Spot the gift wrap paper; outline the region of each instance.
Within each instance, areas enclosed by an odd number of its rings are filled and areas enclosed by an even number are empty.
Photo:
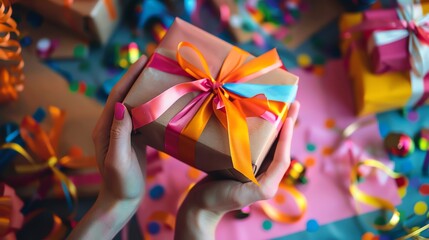
[[[201,51],[207,62],[213,76],[217,75],[223,61],[231,49],[232,45],[191,25],[177,18],[155,51],[174,60],[177,46],[181,41],[188,41]],[[232,167],[227,132],[220,122],[213,115],[196,144],[195,157],[195,167],[207,172],[217,173],[226,176],[246,181],[245,177]],[[170,87],[182,82],[189,81],[189,78],[159,71],[152,68],[145,68],[123,102],[131,109],[147,102]],[[276,125],[258,117],[247,118],[249,133],[252,162],[258,169],[279,131],[281,121],[276,121]],[[137,130],[145,136],[147,144],[159,150],[164,152],[164,140],[165,130],[170,120],[189,102],[195,97],[195,93],[185,95],[180,99],[158,119]],[[277,69],[246,83],[251,83],[292,85],[297,83],[298,77],[281,69]],[[185,58],[191,62],[200,63],[194,55],[184,49],[180,52],[185,54]]]
[[[270,239],[281,237],[288,240],[288,234],[297,233],[295,239],[338,239],[334,236],[347,236],[347,239],[361,239],[360,235],[348,235],[371,229],[371,224],[381,213],[373,214],[360,221],[359,219],[352,222],[364,225],[356,225],[351,228],[336,228],[338,235],[318,233],[318,227],[322,228],[331,223],[373,211],[375,209],[355,202],[348,191],[349,176],[347,170],[348,160],[339,155],[335,149],[339,135],[338,129],[344,128],[357,119],[353,115],[352,107],[351,88],[342,61],[334,61],[327,64],[325,77],[321,78],[301,70],[291,71],[301,77],[300,84],[301,91],[298,92],[297,99],[301,104],[301,109],[295,129],[292,145],[292,155],[304,164],[313,159],[314,165],[308,163],[307,174],[308,183],[296,187],[307,197],[308,211],[300,221],[290,224],[279,223],[271,220],[261,211],[257,203],[251,206],[250,217],[243,219],[235,219],[233,214],[227,214],[218,225],[216,232],[216,239]],[[153,212],[175,215],[181,199],[185,196],[187,188],[205,175],[178,161],[171,158],[162,160],[164,168],[162,172],[148,182],[145,198],[137,213],[138,219],[142,230],[147,232],[151,225],[159,223],[160,229],[159,233],[149,234],[152,239],[173,239],[173,230],[163,225],[162,221],[153,218]],[[351,139],[366,155],[380,160],[389,165],[388,158],[382,149],[382,140],[378,132],[378,124],[374,123],[358,130],[352,135]],[[358,187],[367,193],[381,197],[396,205],[401,202],[395,181],[377,173],[366,178]],[[281,190],[274,199],[268,202],[284,213],[293,213],[297,210],[295,203],[287,193]]]
[[[363,33],[357,32],[351,34],[350,38],[342,40],[340,47],[347,60],[345,61],[351,78],[355,103],[355,111],[357,115],[362,116],[370,114],[382,112],[403,107],[407,105],[412,93],[409,71],[397,71],[380,74],[373,73],[370,58],[366,52],[360,41],[363,37]],[[345,32],[352,27],[360,23],[363,19],[363,15],[359,13],[344,14],[340,19],[339,26],[341,32]]]
[[[111,34],[115,28],[120,18],[121,12],[124,7],[125,1],[115,0],[77,0],[73,1],[55,0],[33,1],[35,0],[23,0],[19,3],[34,10],[59,25],[69,28],[74,32],[86,39],[103,43],[107,42]],[[71,6],[66,6],[67,2],[71,2]]]
[[[99,117],[102,111],[103,106],[94,100],[89,98],[82,94],[74,93],[69,90],[68,83],[59,75],[40,63],[36,56],[27,49],[23,49],[23,54],[25,65],[24,71],[27,77],[24,90],[17,101],[0,105],[0,124],[11,122],[20,124],[24,116],[31,115],[40,107],[45,109],[49,106],[55,106],[63,109],[66,113],[64,125],[59,142],[57,156],[60,157],[68,154],[70,148],[76,146],[82,149],[84,156],[95,156],[94,147],[91,136],[92,132]],[[99,189],[100,179],[97,169],[86,169],[76,172],[71,172],[70,178],[81,182],[78,187],[78,193],[82,196],[89,195],[93,196],[97,194]],[[34,187],[29,187],[16,190],[21,196],[30,197],[34,192]],[[48,115],[45,120],[41,123],[42,127],[47,130],[53,127]],[[85,175],[87,179],[79,178],[79,175]]]

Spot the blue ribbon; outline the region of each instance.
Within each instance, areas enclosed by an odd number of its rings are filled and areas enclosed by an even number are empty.
[[[293,102],[295,99],[298,87],[297,85],[268,85],[262,84],[240,83],[226,83],[222,86],[226,89],[234,93],[244,97],[250,98],[255,96],[259,94],[263,94],[269,100],[282,102],[289,103]]]

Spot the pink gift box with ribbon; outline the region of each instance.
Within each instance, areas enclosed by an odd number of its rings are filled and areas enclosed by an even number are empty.
[[[413,13],[407,14],[409,10],[403,11],[404,8],[367,11],[363,13],[363,21],[362,26],[365,43],[371,63],[373,73],[381,73],[395,71],[406,71],[411,69],[409,44],[410,40],[410,34],[416,35],[418,40],[424,44],[428,44],[426,35],[429,36],[429,32],[426,32],[425,26],[429,23],[424,15],[428,13],[429,8],[428,4],[406,6]]]

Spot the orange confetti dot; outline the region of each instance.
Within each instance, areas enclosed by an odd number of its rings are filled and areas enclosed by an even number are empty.
[[[153,43],[148,43],[146,46],[146,53],[149,57],[150,56],[154,53],[157,46],[157,44]]]
[[[325,123],[325,127],[329,129],[331,129],[335,127],[336,123],[337,122],[333,119],[330,118],[326,120]]]
[[[366,233],[362,235],[361,240],[373,240],[374,236],[375,235],[371,232],[366,232]]]
[[[274,201],[278,204],[282,204],[285,202],[285,198],[284,195],[280,194],[278,194],[274,197]]]
[[[315,165],[316,161],[316,159],[314,157],[310,156],[305,159],[304,163],[306,167],[311,167]]]
[[[314,66],[313,69],[313,73],[318,76],[322,76],[324,74],[325,70],[323,66]]]
[[[193,180],[197,179],[200,175],[202,173],[198,170],[194,168],[190,167],[187,174],[188,174],[188,177]]]
[[[332,155],[332,154],[334,151],[335,150],[331,147],[324,147],[322,150],[322,154],[326,156]]]

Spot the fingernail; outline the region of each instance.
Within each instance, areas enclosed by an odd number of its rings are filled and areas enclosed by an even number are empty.
[[[123,120],[125,111],[125,106],[121,103],[117,102],[115,105],[115,107],[114,116],[116,120]]]

